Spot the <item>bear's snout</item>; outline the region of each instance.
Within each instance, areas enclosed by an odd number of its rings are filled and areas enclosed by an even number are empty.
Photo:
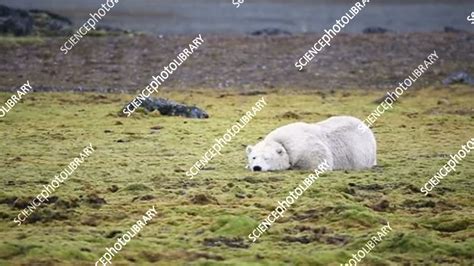
[[[259,166],[254,166],[253,169],[253,171],[260,171],[263,169]]]

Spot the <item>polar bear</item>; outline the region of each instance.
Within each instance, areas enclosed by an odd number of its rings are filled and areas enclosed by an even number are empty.
[[[326,160],[330,170],[358,170],[372,167],[376,165],[376,141],[373,132],[360,120],[354,117],[348,116],[336,116],[317,123],[308,124],[310,123],[299,122],[286,125],[276,129],[270,133],[260,142],[253,146],[247,146],[246,151],[248,159],[248,168],[252,171],[267,171],[293,169],[315,169],[321,163]]]

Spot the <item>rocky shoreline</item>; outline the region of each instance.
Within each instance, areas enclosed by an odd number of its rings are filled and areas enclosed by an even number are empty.
[[[194,55],[164,84],[163,89],[173,90],[204,89],[234,90],[295,89],[319,90],[326,89],[350,89],[354,88],[388,90],[402,79],[434,49],[440,56],[440,61],[417,82],[416,86],[442,85],[441,81],[453,72],[464,71],[472,75],[474,71],[473,60],[474,34],[470,33],[440,33],[384,34],[342,34],[335,39],[332,45],[323,52],[317,62],[311,64],[299,73],[293,64],[320,36],[311,34],[303,35],[269,37],[265,36],[227,36],[202,34],[207,43]],[[0,90],[9,92],[29,79],[35,91],[60,91],[64,90],[110,92],[135,92],[146,85],[159,69],[179,52],[191,40],[192,36],[109,36],[105,37],[85,37],[73,52],[65,56],[58,49],[65,38],[51,37],[24,43],[0,40],[0,47],[4,52],[0,60]]]
[[[207,43],[198,51],[163,85],[163,89],[172,90],[206,89],[247,91],[288,89],[319,90],[362,89],[390,90],[435,49],[440,56],[440,61],[414,85],[416,86],[444,86],[441,81],[453,73],[461,71],[474,75],[474,52],[474,33],[446,29],[442,32],[422,33],[395,33],[376,27],[368,30],[367,34],[350,34],[342,33],[301,72],[293,65],[321,36],[321,34],[293,34],[275,29],[265,29],[257,33],[246,35],[202,34]],[[64,55],[58,50],[72,28],[70,21],[66,18],[46,11],[10,9],[0,6],[0,32],[16,35],[30,35],[26,37],[0,36],[0,48],[3,52],[0,62],[0,91],[13,91],[27,80],[31,81],[34,91],[60,91],[135,92],[143,88],[163,65],[176,55],[194,37],[190,35],[173,36],[129,34],[105,27],[105,34],[89,34],[71,53]],[[5,30],[4,24],[11,25],[17,23],[17,34],[14,27]]]
[[[74,30],[74,25],[71,19],[67,17],[45,10],[35,9],[24,9],[12,8],[4,5],[0,5],[0,35],[27,36],[65,36],[73,34]],[[98,35],[106,33],[109,34],[117,34],[130,33],[128,31],[107,26],[98,26],[94,34]]]

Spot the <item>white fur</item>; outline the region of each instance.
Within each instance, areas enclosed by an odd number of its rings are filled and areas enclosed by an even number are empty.
[[[314,169],[326,159],[330,170],[336,170],[340,169],[351,170],[356,170],[370,168],[377,164],[376,159],[376,141],[373,132],[363,122],[356,118],[349,116],[336,116],[320,122],[311,124],[302,122],[293,123],[276,129],[270,133],[260,142],[253,146],[248,146],[246,150],[249,164],[249,168],[253,171],[256,166],[261,168],[261,171],[281,170],[292,169]]]

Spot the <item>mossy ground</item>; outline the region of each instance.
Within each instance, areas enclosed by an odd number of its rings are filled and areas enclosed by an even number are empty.
[[[203,108],[211,115],[209,120],[196,120],[138,112],[129,118],[116,116],[124,103],[136,96],[127,94],[31,93],[0,121],[1,142],[0,150],[2,191],[0,197],[0,265],[41,264],[91,265],[116,241],[115,237],[129,229],[153,204],[159,213],[113,260],[114,265],[143,264],[168,265],[184,264],[211,265],[337,265],[343,263],[389,220],[393,231],[362,262],[367,265],[414,264],[474,264],[473,196],[474,154],[470,155],[426,197],[418,189],[468,140],[474,137],[474,90],[460,86],[447,89],[429,88],[407,92],[393,110],[380,117],[375,124],[374,130],[378,143],[378,167],[364,171],[338,171],[327,173],[313,184],[272,228],[255,243],[249,244],[246,237],[309,172],[303,171],[253,173],[246,170],[245,145],[254,143],[276,127],[296,121],[316,122],[334,115],[346,114],[364,118],[377,106],[372,101],[382,95],[378,92],[357,90],[333,93],[272,91],[265,95],[268,104],[197,177],[189,181],[184,172],[236,121],[262,96],[207,90],[187,92],[164,92],[159,95],[181,102],[191,103]],[[12,221],[21,209],[21,205],[33,197],[90,142],[97,149],[55,193],[55,202],[41,207],[29,223],[17,227]],[[2,104],[12,94],[1,93],[0,97]]]

